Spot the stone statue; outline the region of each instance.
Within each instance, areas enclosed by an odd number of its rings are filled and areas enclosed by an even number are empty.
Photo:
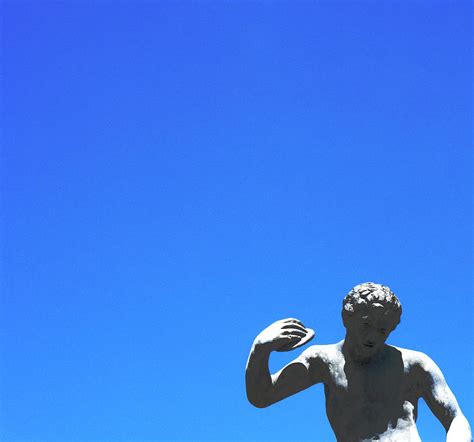
[[[261,332],[254,341],[249,357],[246,370],[247,397],[254,406],[263,408],[316,384],[324,383],[327,416],[338,442],[373,441],[421,441],[416,426],[418,400],[421,396],[447,431],[446,440],[450,442],[465,442],[472,441],[469,425],[437,365],[426,354],[385,344],[386,339],[399,323],[402,311],[400,302],[389,287],[373,283],[364,283],[353,288],[343,300],[342,318],[346,331],[345,339],[338,343],[329,345],[314,345],[303,351],[301,355],[272,376],[267,365],[271,351],[289,351],[306,343],[314,336],[314,332],[303,325],[299,320],[291,318],[277,321]]]

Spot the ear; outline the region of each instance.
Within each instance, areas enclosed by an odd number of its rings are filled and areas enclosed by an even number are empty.
[[[344,327],[347,329],[349,320],[350,320],[350,316],[348,312],[344,309],[342,311],[342,319]]]

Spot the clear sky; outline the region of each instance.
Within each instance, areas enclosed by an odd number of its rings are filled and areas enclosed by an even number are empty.
[[[345,336],[340,316],[342,298],[354,284],[372,280],[391,286],[405,308],[400,325],[388,343],[425,352],[438,362],[470,423],[474,424],[472,372],[472,264],[471,61],[472,54],[471,3],[458,1],[223,1],[31,1],[2,1],[1,79],[3,131],[1,157],[0,440],[5,441],[223,441],[334,441],[325,416],[323,390],[319,385],[262,411],[251,406],[245,397],[244,370],[250,345],[259,331],[277,319],[294,316],[316,331],[315,343],[335,343]],[[419,430],[423,441],[443,441],[444,429],[420,402]],[[297,356],[299,351],[271,356],[273,370]]]

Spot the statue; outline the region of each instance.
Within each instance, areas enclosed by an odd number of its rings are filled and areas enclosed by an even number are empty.
[[[385,341],[400,321],[402,310],[400,302],[389,287],[373,283],[364,283],[353,288],[343,300],[342,318],[346,331],[345,339],[338,343],[329,345],[313,345],[278,372],[271,375],[267,366],[271,351],[288,351],[305,344],[315,335],[298,320],[293,318],[277,321],[261,332],[254,341],[249,357],[246,370],[247,399],[256,407],[263,408],[316,384],[324,383],[327,416],[338,442],[351,442],[377,440],[381,442],[395,441],[412,442],[421,441],[416,426],[418,400],[421,396],[447,431],[446,440],[450,442],[466,442],[473,441],[469,425],[437,365],[424,353],[387,345]]]

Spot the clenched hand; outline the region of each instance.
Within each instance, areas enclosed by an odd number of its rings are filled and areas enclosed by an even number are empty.
[[[307,342],[314,337],[314,331],[305,327],[302,322],[294,318],[287,318],[275,322],[261,332],[254,341],[254,346],[263,347],[271,351],[289,351]]]

